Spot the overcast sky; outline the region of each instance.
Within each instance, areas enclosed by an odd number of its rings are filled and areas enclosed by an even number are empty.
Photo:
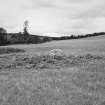
[[[58,35],[55,33],[62,34],[79,34],[83,33],[83,34],[87,33],[91,33],[96,32],[105,31],[105,0],[0,0],[0,26],[6,28],[8,32],[19,32],[23,30],[23,24],[25,20],[28,20],[29,22],[29,32],[33,34],[47,34]]]

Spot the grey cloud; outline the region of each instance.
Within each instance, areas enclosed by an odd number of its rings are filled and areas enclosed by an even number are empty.
[[[105,18],[105,11],[104,13],[105,8],[104,3],[105,5],[105,1],[104,0],[6,0],[0,0],[1,4],[0,2],[0,11],[2,15],[0,15],[1,17],[0,21],[2,21],[2,25],[7,27],[10,30],[12,30],[12,27],[16,27],[15,29],[16,31],[19,27],[20,29],[20,23],[22,26],[22,23],[26,17],[28,19],[31,25],[29,26],[32,27],[33,27],[31,31],[34,33],[37,32],[44,33],[49,32],[60,32],[65,33],[80,32],[87,32],[99,30],[103,30],[103,28],[104,24],[101,24],[105,21],[104,16]],[[5,18],[2,17],[6,16],[5,17]],[[6,5],[6,10],[5,8]],[[8,3],[6,2],[8,1]],[[7,25],[8,23],[8,27]],[[102,18],[104,19],[101,19]]]
[[[30,0],[30,2],[28,4],[26,3],[23,4],[23,8],[27,9],[31,9],[31,10],[35,9],[46,8],[51,8],[55,6],[53,1],[51,0],[52,1],[48,0]]]
[[[69,14],[69,18],[80,19],[96,18],[105,17],[105,11],[104,13],[105,7],[104,3],[105,5],[105,1],[98,0],[94,1],[94,0],[92,1],[94,2],[83,5],[80,5],[80,9],[78,6],[77,8],[79,9],[75,10],[74,9],[74,14],[73,15]]]
[[[100,8],[94,8],[90,10],[88,10],[76,15],[74,18],[81,18],[85,19],[88,18],[92,18],[105,17],[105,11],[104,13],[105,7],[100,7],[102,8],[98,7]]]

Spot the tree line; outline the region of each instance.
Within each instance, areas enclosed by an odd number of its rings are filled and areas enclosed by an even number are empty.
[[[105,32],[98,32],[100,33],[95,33],[82,35],[74,35],[66,36],[56,37],[52,37],[54,41],[55,40],[64,40],[75,39],[79,39],[91,37],[98,36],[105,35]]]
[[[27,29],[27,23],[26,21],[24,28],[24,32],[22,33],[23,32],[15,33],[7,33],[6,29],[2,28],[1,26],[0,31],[0,45],[15,44],[23,44],[21,43],[31,44],[29,43],[35,44],[42,43],[55,40],[63,40],[78,39],[90,37],[96,36],[105,35],[105,32],[94,33],[92,34],[78,35],[77,36],[73,35],[68,36],[54,37],[42,36],[29,34],[28,30]]]
[[[42,36],[29,34],[27,30],[25,28],[23,34],[22,32],[16,33],[7,33],[6,29],[2,28],[0,28],[0,45],[16,44],[30,44],[30,43],[34,44],[43,43],[49,41],[53,40],[52,39],[51,37],[46,36]]]

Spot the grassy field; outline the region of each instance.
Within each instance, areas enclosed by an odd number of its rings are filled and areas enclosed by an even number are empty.
[[[55,41],[47,43],[34,45],[35,44],[25,45],[12,45],[3,47],[3,46],[0,48],[4,49],[5,47],[4,54],[3,51],[0,57],[0,105],[105,105],[105,36],[96,37],[91,38],[74,40],[60,41]],[[57,55],[51,56],[49,51],[53,49],[60,49],[63,51],[64,55],[60,55],[60,56]],[[13,48],[7,53],[9,48]],[[21,49],[23,50],[18,50]],[[23,51],[25,50],[26,52]]]
[[[11,45],[10,47],[17,48],[21,48],[27,50],[27,52],[31,53],[35,53],[33,54],[37,53],[39,54],[40,53],[45,53],[53,49],[62,49],[65,53],[69,55],[72,54],[76,54],[74,55],[81,54],[93,53],[101,55],[99,54],[105,54],[105,34],[104,36],[100,36],[88,38],[83,39],[71,40],[55,41],[50,42],[41,44],[37,44],[17,45],[13,46],[15,45]]]

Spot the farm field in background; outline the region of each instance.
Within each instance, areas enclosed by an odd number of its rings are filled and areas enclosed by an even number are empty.
[[[88,38],[73,40],[53,41],[51,42],[40,44],[15,45],[3,46],[0,47],[0,49],[3,49],[0,55],[0,105],[105,105],[105,36],[99,36],[97,37]],[[62,50],[64,54],[53,56],[50,55],[50,51],[54,49],[60,49]]]
[[[69,55],[72,54],[76,54],[76,55],[80,54],[91,53],[96,54],[94,53],[99,54],[105,54],[105,35],[101,36],[99,36],[87,38],[81,39],[70,40],[56,41],[49,42],[41,44],[27,44],[23,45],[25,44],[21,45],[10,45],[9,47],[17,48],[21,48],[26,50],[29,53],[45,53],[53,49],[62,49],[65,53]]]

